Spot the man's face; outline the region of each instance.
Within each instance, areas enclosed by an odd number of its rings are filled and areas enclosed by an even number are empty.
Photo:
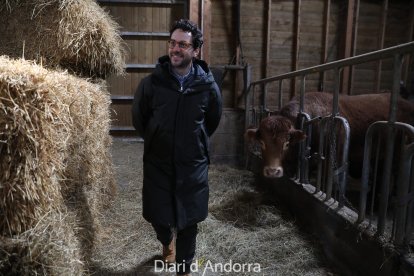
[[[183,69],[187,68],[190,64],[193,58],[199,54],[199,49],[194,49],[192,43],[192,36],[191,32],[186,32],[180,29],[176,29],[172,34],[170,40],[175,42],[175,46],[171,48],[170,46],[168,51],[172,67],[178,69]],[[180,49],[180,45],[188,47],[187,49],[181,48]]]

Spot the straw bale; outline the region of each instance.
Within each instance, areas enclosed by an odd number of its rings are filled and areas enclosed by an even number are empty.
[[[75,217],[70,215],[66,212],[51,211],[43,216],[32,229],[10,238],[0,237],[0,275],[83,275],[85,271],[84,265],[79,247],[79,241],[77,240],[73,226],[75,223]]]
[[[99,214],[105,203],[109,203],[115,193],[115,183],[110,153],[111,139],[109,135],[109,107],[110,101],[109,94],[102,84],[95,84],[63,72],[51,71],[24,60],[12,60],[4,56],[0,58],[0,133],[0,170],[6,173],[0,174],[0,209],[4,215],[0,217],[0,234],[11,235],[30,229],[37,220],[51,209],[66,205],[70,211],[75,211],[82,227],[89,227],[95,230]],[[89,235],[88,240],[94,237]]]
[[[58,67],[64,68],[77,75],[89,77],[104,77],[111,73],[122,74],[124,69],[125,59],[124,48],[117,23],[94,0],[17,0],[13,1],[3,1],[0,5],[0,54],[6,55],[17,58],[22,57],[40,62],[45,66],[53,68]]]

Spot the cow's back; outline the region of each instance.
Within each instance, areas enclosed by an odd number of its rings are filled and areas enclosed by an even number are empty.
[[[339,95],[339,101],[338,105],[339,111],[339,115],[347,119],[352,129],[357,132],[365,132],[369,125],[376,121],[384,120],[388,120],[389,113],[390,93],[377,93],[379,94],[347,95]],[[333,95],[325,92],[309,92],[304,94],[304,112],[308,114],[311,118],[328,116],[332,113],[333,99]],[[397,117],[397,121],[414,124],[414,104],[402,98],[398,98]],[[280,114],[289,118],[294,121],[299,111],[299,97],[295,97],[281,109]]]
[[[363,150],[366,131],[371,124],[377,121],[384,121],[388,120],[390,108],[390,93],[382,93],[380,94],[369,94],[348,96],[346,95],[340,95],[338,105],[339,111],[338,115],[346,118],[349,123],[351,131],[348,160],[349,160],[349,172],[351,176],[360,178],[363,158]],[[311,118],[328,116],[332,113],[333,99],[333,95],[329,93],[319,92],[309,92],[304,95],[304,112],[308,114]],[[297,157],[298,144],[294,143],[288,147],[287,153],[283,156],[282,160],[283,168],[288,176],[292,176],[296,171],[298,158]],[[399,97],[397,111],[397,121],[408,123],[414,123],[414,104]],[[275,112],[275,115],[281,115],[290,119],[291,123],[295,125],[296,119],[299,112],[299,97],[295,97],[282,108],[279,112]],[[319,142],[320,124],[314,122],[312,130],[311,144],[312,152],[318,152]],[[342,135],[339,133],[337,143],[342,143]]]

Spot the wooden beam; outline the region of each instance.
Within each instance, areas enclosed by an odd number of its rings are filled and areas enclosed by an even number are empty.
[[[201,23],[200,20],[200,1],[198,0],[189,0],[189,19],[197,24],[199,27]]]
[[[323,29],[322,46],[322,50],[320,63],[322,64],[327,62],[327,55],[328,49],[327,51],[329,41],[330,13],[331,0],[325,0],[324,5]],[[325,79],[325,72],[320,72],[319,79],[319,88],[318,86],[319,91],[324,91]]]
[[[301,0],[297,0],[295,1],[294,14],[295,18],[294,25],[294,34],[292,44],[293,49],[292,54],[292,60],[291,71],[296,71],[298,68],[299,43],[300,39],[300,21]],[[296,95],[296,78],[291,79],[291,85],[290,98],[291,98]]]
[[[270,49],[271,41],[270,43],[271,37],[271,17],[272,11],[271,13],[272,0],[267,0],[266,10],[266,14],[267,22],[266,27],[265,46],[264,64],[264,68],[263,77],[264,78],[268,77],[268,71],[270,59]]]
[[[352,47],[352,52],[351,56],[355,56],[356,54],[357,44],[358,32],[359,20],[359,16],[360,0],[356,0],[355,5],[355,9],[354,24],[353,28]],[[354,81],[354,76],[355,68],[352,64],[350,67],[349,80],[348,94],[351,95],[355,93],[353,93]]]
[[[342,58],[347,58],[351,56],[352,42],[352,38],[353,22],[355,11],[355,0],[348,0],[348,2],[346,14],[346,21],[344,33],[345,33],[345,40],[343,46],[343,51]],[[342,83],[340,91],[340,93],[347,94],[349,94],[349,78],[350,72],[349,67],[344,67],[342,73],[342,77],[341,81]]]
[[[376,51],[377,50],[382,49],[384,48],[384,44],[385,32],[387,22],[388,6],[388,0],[383,0],[382,9],[381,21],[379,23],[380,28],[377,47]],[[374,80],[375,86],[375,91],[378,92],[380,91],[381,81],[382,64],[382,60],[378,60],[376,68],[375,81]]]
[[[265,46],[264,64],[263,77],[263,78],[267,78],[269,73],[270,54],[271,36],[271,17],[272,13],[271,9],[272,5],[272,0],[267,0],[266,11],[267,24],[266,25]],[[266,102],[267,96],[267,85],[265,84],[263,88],[263,99],[264,108],[267,108]]]
[[[210,61],[210,57],[211,39],[211,26],[212,22],[211,15],[211,0],[201,0],[203,4],[202,7],[202,16],[201,20],[202,24],[202,30],[203,34],[204,42],[202,50],[202,59],[208,63],[209,65]]]
[[[412,54],[406,56],[405,65],[403,71],[403,80],[405,85],[409,91],[413,91],[414,89],[412,86],[414,82],[413,76],[409,77],[411,70],[414,70],[411,68],[411,63],[413,56]],[[407,42],[413,41],[414,39],[414,0],[412,0],[410,4],[409,23],[407,35]]]

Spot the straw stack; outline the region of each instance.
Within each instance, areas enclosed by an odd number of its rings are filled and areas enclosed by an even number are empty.
[[[71,229],[82,245],[80,250],[84,260],[88,260],[89,254],[84,248],[92,248],[99,223],[99,216],[104,202],[108,202],[114,197],[115,183],[110,153],[111,139],[109,135],[109,109],[110,99],[106,88],[101,84],[92,83],[64,72],[52,71],[25,60],[13,60],[0,55],[0,172],[0,236],[21,240],[25,243],[30,243],[29,233],[44,233],[34,231],[43,221],[47,221],[49,231],[61,233],[52,226],[58,224],[60,228]],[[76,221],[59,219],[54,225],[49,214],[56,213],[76,217]],[[39,239],[44,241],[53,238],[48,236]],[[72,221],[72,225],[63,225],[69,221]],[[50,245],[46,246],[43,258]],[[13,243],[17,248],[19,243]]]
[[[15,237],[0,237],[0,275],[84,275],[87,271],[82,257],[79,242],[75,235],[73,227],[75,220],[74,216],[55,211],[51,211],[41,218],[33,228]]]
[[[22,57],[40,62],[45,66],[52,68],[60,67],[66,69],[75,74],[87,77],[104,77],[111,73],[122,73],[124,65],[124,52],[121,38],[118,31],[119,27],[115,21],[93,0],[6,0],[0,2],[0,54],[6,55],[17,58]]]

